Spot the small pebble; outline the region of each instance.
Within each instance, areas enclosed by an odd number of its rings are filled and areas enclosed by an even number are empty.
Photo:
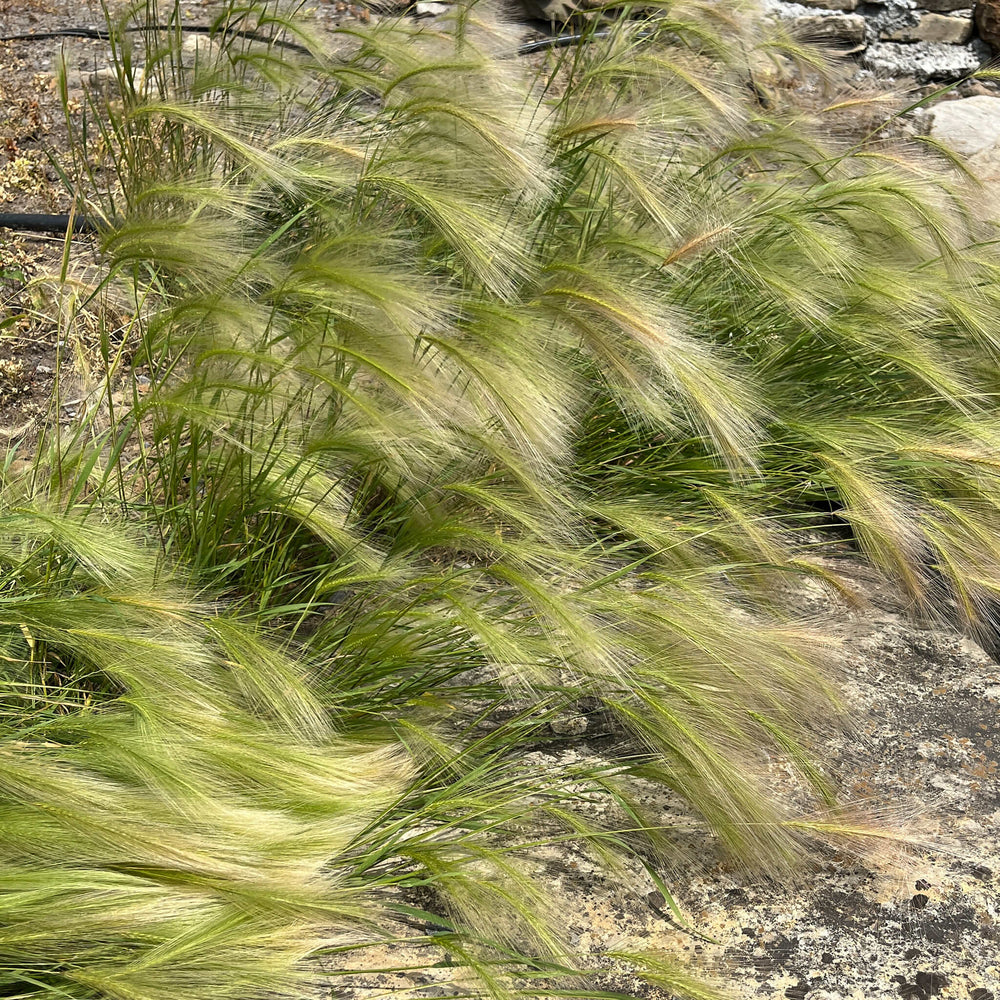
[[[581,715],[569,716],[556,719],[550,722],[550,727],[553,732],[559,735],[576,736],[582,735],[587,731],[588,723],[587,718]]]

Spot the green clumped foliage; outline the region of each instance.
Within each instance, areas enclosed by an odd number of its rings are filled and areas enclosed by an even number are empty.
[[[0,747],[0,909],[0,988],[7,997],[239,998],[329,996],[329,979],[311,958],[323,952],[343,954],[371,944],[414,911],[404,890],[440,881],[458,917],[473,902],[490,910],[491,948],[529,941],[535,954],[556,958],[563,954],[527,879],[488,836],[491,823],[517,822],[536,786],[528,777],[503,766],[489,754],[441,787],[450,760],[420,775],[402,743],[348,737],[333,726],[300,665],[253,628],[194,596],[185,582],[165,574],[154,551],[66,515],[13,507],[0,524],[4,556],[0,624],[3,647]],[[439,926],[435,956],[458,946],[458,931]],[[552,804],[535,801],[532,810],[556,819]],[[423,936],[410,933],[409,947],[419,956]]]
[[[457,970],[454,990],[540,994],[576,968],[532,874],[530,845],[576,837],[608,866],[631,851],[655,874],[673,861],[670,833],[628,799],[628,778],[652,779],[681,796],[731,862],[775,875],[809,855],[808,826],[761,788],[763,753],[787,756],[827,805],[833,796],[808,747],[831,714],[823,630],[796,615],[790,580],[805,572],[838,583],[809,553],[846,533],[928,613],[954,597],[966,626],[988,630],[1000,575],[995,408],[997,261],[983,229],[931,157],[874,136],[855,144],[820,139],[821,126],[764,102],[758,78],[767,60],[815,60],[730,4],[669,2],[585,45],[519,58],[516,33],[487,4],[462,5],[430,26],[394,20],[322,34],[270,3],[232,4],[194,47],[181,31],[180,10],[140,4],[130,17],[174,29],[135,35],[113,24],[114,93],[92,98],[77,123],[71,179],[83,211],[102,220],[100,285],[60,301],[67,343],[96,311],[100,341],[85,418],[45,433],[27,476],[7,475],[0,599],[3,669],[0,991],[12,996],[118,998],[303,996],[330,988],[317,964],[417,922],[409,941]],[[536,757],[552,719],[580,704],[598,705],[616,739],[600,755]],[[628,957],[655,984],[697,997],[710,994],[664,957]],[[587,815],[597,794],[609,805],[601,823]]]
[[[376,903],[329,866],[404,789],[409,768],[398,747],[358,744],[337,735],[290,660],[279,655],[158,572],[152,555],[124,541],[109,549],[105,533],[61,518],[57,532],[45,517],[22,511],[4,517],[5,566],[0,630],[4,645],[0,784],[2,788],[0,986],[5,996],[140,997],[242,997],[267,994],[322,995],[300,961],[319,945],[340,942],[376,916]]]

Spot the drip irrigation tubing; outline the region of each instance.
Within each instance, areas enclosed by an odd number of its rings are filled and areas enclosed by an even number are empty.
[[[241,29],[200,25],[146,25],[144,26],[128,26],[121,30],[128,33],[153,32],[175,32],[205,34],[221,34],[274,45],[309,55],[311,50],[301,44]],[[94,40],[110,41],[115,33],[102,29],[79,27],[72,27],[34,33],[24,33],[0,36],[0,43],[4,42],[46,40],[61,38],[82,38]]]
[[[73,234],[80,233],[95,232],[97,228],[93,221],[86,216],[61,214],[14,213],[0,213],[0,228],[4,228],[24,232],[49,233],[65,233],[72,223]]]

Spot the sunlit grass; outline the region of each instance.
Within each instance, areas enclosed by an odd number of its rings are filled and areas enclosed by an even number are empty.
[[[117,94],[91,99],[71,174],[81,210],[101,220],[102,283],[62,300],[67,343],[80,314],[106,301],[118,327],[101,331],[87,419],[46,432],[26,476],[8,476],[4,537],[9,718],[6,803],[26,846],[6,848],[11,889],[27,924],[2,955],[19,996],[295,996],[325,988],[308,956],[359,945],[414,912],[448,930],[430,942],[494,997],[516,989],[530,959],[556,979],[575,965],[521,845],[575,836],[609,864],[631,850],[653,871],[672,851],[657,818],[623,806],[630,774],[680,794],[729,863],[776,875],[807,858],[813,832],[761,787],[762,750],[791,760],[818,800],[833,808],[834,787],[812,756],[812,742],[836,711],[822,668],[835,653],[820,624],[797,616],[788,581],[805,572],[838,586],[801,546],[848,537],[928,613],[952,596],[967,626],[991,629],[1000,572],[997,547],[995,253],[936,162],[875,136],[850,147],[821,139],[822,124],[762,104],[754,74],[767,59],[816,59],[717,4],[665,3],[659,15],[530,63],[516,57],[518,35],[485,5],[462,6],[429,28],[392,20],[316,37],[264,2],[239,9],[240,24],[258,33],[292,32],[310,56],[220,31],[192,62],[178,34],[114,35]],[[541,768],[527,752],[553,737],[548,722],[584,701],[600,705],[616,739],[598,754]],[[631,956],[654,984],[709,996],[665,959]],[[604,824],[587,821],[584,789],[609,803]],[[136,15],[162,22],[154,3]]]

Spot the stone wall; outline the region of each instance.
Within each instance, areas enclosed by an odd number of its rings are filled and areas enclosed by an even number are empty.
[[[764,7],[769,13],[787,23],[798,36],[827,43],[847,54],[856,55],[863,67],[882,77],[913,77],[919,82],[956,80],[972,72],[991,57],[991,45],[1000,46],[1000,0],[900,0],[764,0]]]

